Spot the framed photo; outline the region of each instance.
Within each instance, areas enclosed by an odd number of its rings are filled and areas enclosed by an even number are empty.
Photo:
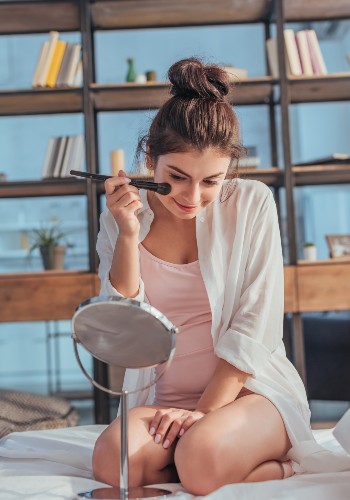
[[[350,256],[350,235],[326,235],[327,242],[330,252],[330,257],[333,258],[335,257]]]

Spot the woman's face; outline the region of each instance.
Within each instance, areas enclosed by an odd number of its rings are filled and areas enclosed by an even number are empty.
[[[179,153],[170,153],[159,157],[154,173],[154,178],[155,182],[166,182],[170,184],[172,188],[170,194],[165,196],[156,194],[157,198],[168,211],[175,216],[181,219],[193,219],[198,213],[203,208],[210,204],[218,197],[230,163],[230,157],[224,156],[220,156],[216,150],[209,148],[202,152],[194,151]]]

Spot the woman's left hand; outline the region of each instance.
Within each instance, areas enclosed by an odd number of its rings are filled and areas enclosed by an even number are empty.
[[[164,448],[169,448],[176,438],[180,437],[197,421],[204,417],[205,413],[198,411],[193,411],[175,408],[161,409],[157,411],[150,425],[149,433],[154,437],[154,441],[158,444],[162,444]]]

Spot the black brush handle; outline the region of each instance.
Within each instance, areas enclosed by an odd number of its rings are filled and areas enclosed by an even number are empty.
[[[131,179],[130,185],[134,186],[140,189],[145,189],[149,190],[154,191],[162,195],[168,195],[171,191],[171,185],[167,183],[157,183],[140,179]],[[104,181],[113,176],[108,175],[96,174],[79,171],[71,170],[70,174],[75,176],[94,179],[92,180]]]

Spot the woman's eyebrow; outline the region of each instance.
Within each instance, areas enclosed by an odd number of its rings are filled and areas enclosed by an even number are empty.
[[[191,178],[192,177],[177,167],[176,166],[168,165],[166,166],[189,178]],[[221,175],[225,174],[224,172],[220,172],[216,174],[214,174],[205,178],[206,179],[208,179],[220,176]]]

